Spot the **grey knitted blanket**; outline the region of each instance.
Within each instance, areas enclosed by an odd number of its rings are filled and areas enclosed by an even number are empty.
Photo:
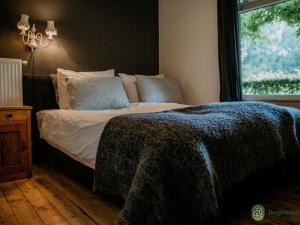
[[[118,195],[125,197],[125,204],[120,216],[120,225],[152,225],[207,224],[218,215],[219,210],[217,196],[223,190],[242,180],[255,171],[269,167],[278,162],[284,162],[287,155],[300,153],[298,139],[300,111],[295,109],[280,107],[271,104],[251,102],[242,102],[240,103],[217,103],[164,112],[126,115],[116,117],[109,121],[102,134],[97,154],[95,176],[95,190],[99,193]]]

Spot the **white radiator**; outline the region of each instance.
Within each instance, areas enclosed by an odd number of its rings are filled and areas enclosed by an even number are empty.
[[[0,58],[0,106],[19,106],[23,105],[23,99],[22,78],[22,60],[16,59],[14,59]]]

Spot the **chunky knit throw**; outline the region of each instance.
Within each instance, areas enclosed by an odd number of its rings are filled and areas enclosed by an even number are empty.
[[[124,196],[125,204],[119,219],[120,225],[180,225],[186,224],[193,225],[207,224],[217,216],[219,211],[217,196],[222,190],[231,186],[256,171],[270,166],[279,162],[285,162],[287,154],[299,154],[298,136],[299,138],[300,111],[290,108],[281,107],[266,103],[248,102],[241,102],[237,103],[217,103],[164,112],[126,115],[116,117],[109,121],[102,134],[97,155],[95,175],[95,192]]]

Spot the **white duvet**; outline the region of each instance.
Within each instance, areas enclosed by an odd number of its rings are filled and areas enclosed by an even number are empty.
[[[119,115],[137,113],[156,112],[174,109],[188,107],[184,105],[172,103],[133,103],[127,108],[115,110],[89,111],[63,110],[45,110],[37,113],[37,117],[40,134],[40,137],[47,141],[51,145],[63,152],[72,158],[93,169],[95,168],[96,154],[101,134],[107,122],[112,118]]]

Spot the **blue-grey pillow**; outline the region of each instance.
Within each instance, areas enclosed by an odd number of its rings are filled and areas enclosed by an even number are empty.
[[[75,79],[69,78],[67,82],[67,88],[69,99],[70,105],[70,109],[81,110],[93,110],[116,109],[128,107],[129,103],[127,96],[122,83],[121,79],[117,77],[113,77],[111,78],[95,78]]]
[[[183,103],[183,99],[181,89],[176,79],[172,78],[163,78],[159,79],[140,75],[136,75],[137,80],[137,84],[140,96],[142,102],[163,103]]]

